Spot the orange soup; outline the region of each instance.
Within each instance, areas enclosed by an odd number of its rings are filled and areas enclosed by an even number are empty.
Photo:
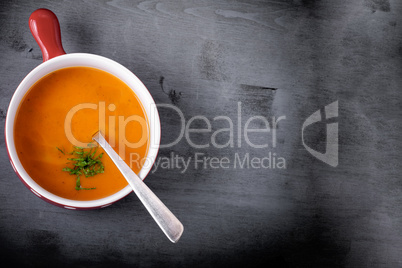
[[[101,159],[105,171],[90,177],[80,176],[81,190],[76,189],[76,176],[64,171],[66,167],[73,168],[74,162],[67,159],[78,156],[68,154],[75,149],[76,141],[85,144],[92,142],[92,136],[99,130],[129,166],[138,174],[141,168],[141,159],[145,159],[148,151],[149,143],[149,123],[141,103],[133,91],[122,81],[116,77],[104,71],[87,67],[71,67],[55,71],[42,78],[32,86],[25,96],[17,112],[14,130],[15,144],[19,159],[27,172],[40,186],[52,193],[64,198],[76,200],[93,200],[105,197],[115,193],[127,186],[126,181],[109,157],[104,153]],[[99,146],[96,155],[104,152]]]

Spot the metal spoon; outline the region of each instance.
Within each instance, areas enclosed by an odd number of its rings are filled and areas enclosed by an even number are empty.
[[[108,143],[99,131],[91,138],[94,140],[100,145],[109,156],[123,175],[135,193],[144,205],[159,226],[169,239],[174,243],[178,241],[183,232],[183,226],[181,223],[173,214],[161,201],[146,185],[131,169],[120,157]]]

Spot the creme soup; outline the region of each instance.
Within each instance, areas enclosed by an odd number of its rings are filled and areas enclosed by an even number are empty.
[[[35,83],[26,94],[17,111],[14,129],[14,139],[18,156],[23,166],[32,179],[49,192],[61,197],[74,200],[93,200],[102,198],[112,195],[127,186],[126,181],[109,157],[104,153],[101,160],[104,166],[104,172],[91,177],[80,176],[81,188],[96,188],[89,190],[76,190],[76,177],[62,170],[66,167],[73,167],[72,162],[66,159],[72,156],[67,153],[73,151],[75,140],[84,143],[90,143],[93,136],[99,129],[115,150],[137,174],[147,155],[149,144],[149,126],[148,119],[138,98],[132,90],[122,81],[116,77],[104,71],[88,67],[69,67],[52,72]],[[103,149],[99,147],[97,153],[102,153]]]

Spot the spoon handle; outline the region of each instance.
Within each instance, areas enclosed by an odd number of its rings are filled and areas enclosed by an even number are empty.
[[[183,232],[183,225],[174,215],[162,202],[130,168],[120,157],[108,143],[101,134],[100,132],[97,132],[92,139],[98,142],[98,143],[110,157],[133,189],[133,190],[138,197],[152,216],[156,222],[169,239],[174,243],[178,241]]]

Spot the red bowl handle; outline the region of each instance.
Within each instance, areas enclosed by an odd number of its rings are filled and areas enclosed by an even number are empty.
[[[61,55],[66,54],[62,46],[60,28],[59,22],[55,14],[51,11],[47,9],[36,9],[31,15],[29,19],[29,27],[33,36],[41,49],[44,62],[50,59]]]

